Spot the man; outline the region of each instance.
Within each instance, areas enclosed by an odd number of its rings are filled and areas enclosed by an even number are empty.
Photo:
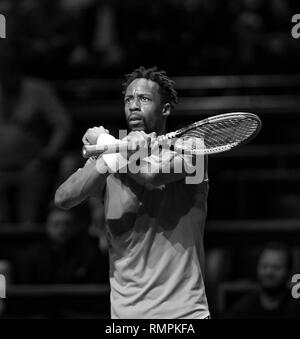
[[[0,58],[0,223],[14,222],[27,224],[39,222],[43,219],[43,214],[45,207],[45,196],[51,181],[51,176],[59,155],[64,147],[71,131],[71,121],[64,107],[51,86],[47,83],[38,79],[25,77],[22,72],[19,60],[12,55],[11,58]]]
[[[46,231],[47,238],[41,243],[28,249],[25,253],[20,254],[17,267],[17,282],[23,284],[61,284],[108,283],[108,266],[106,263],[106,255],[101,253],[98,247],[97,241],[89,236],[88,232],[88,228],[91,221],[91,212],[88,205],[82,204],[70,210],[63,210],[51,205],[47,216]]]
[[[154,154],[141,159],[140,170],[135,173],[108,172],[108,168],[114,168],[113,160],[104,156],[89,160],[84,167],[76,172],[58,188],[55,198],[57,206],[69,209],[91,196],[102,194],[104,198],[105,213],[109,243],[111,298],[111,318],[193,318],[198,319],[210,317],[203,280],[204,253],[203,246],[203,236],[206,214],[206,208],[208,189],[208,181],[206,173],[197,173],[201,179],[198,184],[186,184],[188,169],[192,167],[192,161],[189,157],[163,148],[158,156]],[[126,139],[132,144],[144,147],[153,145],[156,135],[165,134],[166,121],[177,101],[177,94],[173,87],[173,83],[166,75],[164,71],[160,71],[155,67],[148,69],[140,67],[127,76],[124,86],[124,95],[125,114],[130,132]],[[85,144],[95,144],[107,132],[104,127],[89,129],[82,139]],[[175,171],[180,165],[185,168],[181,172]]]
[[[257,276],[259,284],[259,290],[244,298],[231,308],[227,316],[231,318],[296,318],[300,317],[300,305],[298,301],[292,298],[291,292],[286,285],[290,282],[292,265],[292,257],[288,248],[280,243],[272,243],[266,245],[259,256],[257,268]]]

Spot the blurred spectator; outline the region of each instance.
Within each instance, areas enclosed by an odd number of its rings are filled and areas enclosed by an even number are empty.
[[[232,64],[232,22],[233,22],[228,1],[220,0],[190,0],[182,2],[185,13],[183,23],[179,28],[180,31],[185,24],[185,31],[181,33],[181,38],[184,49],[182,50],[183,56],[187,57],[187,62],[190,72],[213,73],[211,74],[227,73],[227,68]]]
[[[65,11],[72,14],[73,22],[73,32],[77,37],[76,44],[69,57],[68,62],[73,74],[91,76],[95,74],[112,73],[117,72],[123,61],[123,51],[119,43],[119,38],[116,27],[116,18],[115,5],[114,1],[80,0],[74,1],[64,0],[62,6]]]
[[[55,185],[54,186],[56,187],[62,183],[82,165],[82,158],[80,152],[76,151],[69,151],[62,156],[58,167],[57,177],[57,181]]]
[[[101,67],[104,69],[116,67],[117,69],[123,61],[123,51],[119,43],[117,34],[116,29],[116,18],[115,11],[110,1],[104,1],[103,5],[97,7],[96,11],[96,15],[95,30],[92,43],[93,49],[96,54],[96,58],[101,57]]]
[[[19,43],[19,48],[22,52],[22,60],[25,65],[27,70],[31,75],[52,78],[62,78],[66,76],[66,71],[67,61],[78,40],[76,24],[78,24],[69,13],[63,9],[61,0],[51,1],[53,0],[41,0],[37,1],[29,0],[23,4],[20,16],[18,22],[18,27],[16,32]]]
[[[292,257],[289,248],[281,244],[274,244],[265,245],[259,257],[257,268],[257,277],[259,285],[259,290],[247,296],[235,304],[232,309],[228,312],[227,317],[234,318],[296,318],[300,317],[300,306],[299,302],[292,298],[291,291],[287,286],[291,281]]]
[[[47,233],[47,239],[45,243],[38,245],[21,254],[18,265],[17,282],[24,284],[47,284],[76,283],[108,283],[108,260],[105,254],[99,251],[96,241],[89,237],[88,233],[88,229],[91,219],[90,210],[86,204],[82,204],[68,211],[59,209],[53,206],[50,210],[48,216],[46,229]]]
[[[46,196],[47,185],[54,165],[58,158],[70,131],[70,120],[62,104],[49,84],[37,79],[24,77],[18,68],[18,64],[12,57],[9,61],[1,60],[0,65],[0,183],[0,222],[18,222],[27,223],[40,221],[42,204]]]
[[[158,64],[177,75],[201,73],[219,74],[238,73],[259,73],[289,71],[293,65],[293,71],[299,70],[298,58],[300,50],[297,40],[291,38],[291,16],[297,12],[295,1],[289,0],[189,0],[185,1],[175,0],[154,0],[150,2],[146,0],[134,0],[127,2],[116,0],[43,0],[37,1],[1,0],[0,5],[0,12],[7,15],[7,39],[1,41],[0,54],[4,53],[8,46],[20,55],[29,72],[35,75],[61,79],[76,76],[113,75],[139,64]],[[178,60],[182,62],[178,68]]]
[[[285,0],[268,0],[268,14],[265,18],[266,25],[265,34],[265,61],[264,63],[268,70],[274,70],[281,66],[282,71],[289,71],[290,65],[286,56],[287,54],[292,56],[295,52],[292,49],[293,39],[291,39],[290,24],[291,19],[294,13],[291,10],[289,2]],[[293,63],[293,58],[291,60]]]
[[[251,72],[255,71],[255,67],[261,63],[257,62],[261,59],[262,53],[264,26],[264,16],[263,18],[264,1],[256,0],[243,0],[241,9],[235,20],[234,28],[236,44],[235,45],[238,64],[239,69],[236,71],[243,72]]]
[[[206,252],[205,259],[205,277],[207,298],[209,303],[210,312],[214,317],[217,313],[217,293],[220,283],[227,280],[230,276],[232,269],[232,254],[230,248],[217,247],[215,248],[208,248]]]

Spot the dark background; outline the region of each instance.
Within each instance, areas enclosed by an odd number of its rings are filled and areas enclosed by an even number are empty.
[[[15,200],[18,184],[4,195],[4,200],[10,201],[10,211],[0,223],[0,255],[4,272],[11,280],[3,316],[10,317],[54,316],[61,317],[109,316],[108,281],[107,271],[103,270],[103,277],[96,281],[86,281],[74,288],[63,285],[58,281],[32,287],[33,282],[27,281],[25,285],[18,277],[20,257],[33,246],[45,240],[48,209],[57,187],[67,175],[84,163],[81,157],[81,138],[87,128],[102,125],[117,136],[118,129],[125,128],[122,103],[121,85],[124,74],[141,65],[147,67],[156,66],[167,71],[168,75],[175,80],[180,102],[167,123],[169,131],[211,115],[236,111],[245,111],[257,114],[262,120],[263,128],[259,136],[249,144],[238,150],[210,157],[209,166],[210,189],[206,238],[208,277],[208,290],[212,297],[210,303],[216,314],[222,314],[236,298],[250,289],[255,279],[255,264],[260,246],[271,240],[278,240],[290,246],[294,259],[293,274],[300,272],[299,248],[300,218],[300,127],[300,40],[292,37],[292,16],[300,11],[297,0],[131,0],[127,1],[75,0],[0,0],[0,13],[6,16],[7,26],[6,39],[0,39],[0,78],[5,88],[7,70],[22,79],[32,79],[51,91],[68,127],[61,144],[50,156],[44,156],[52,126],[48,121],[30,123],[30,127],[7,117],[4,108],[0,120],[2,131],[8,131],[6,124],[15,123],[36,135],[42,146],[37,153],[27,155],[32,160],[39,159],[39,168],[45,175],[33,191],[41,193],[31,217],[22,218],[15,209]],[[19,143],[16,138],[3,132],[0,150],[0,181],[7,183],[8,172],[13,179],[21,175],[28,160],[22,150],[14,149],[13,143]],[[92,219],[88,232],[106,261],[106,252],[101,211],[96,203],[90,202],[89,209]],[[1,97],[14,104],[21,99],[17,90],[10,98],[8,89]],[[15,159],[21,159],[17,165],[8,165],[7,148]],[[30,101],[34,102],[40,96],[28,94]],[[41,111],[49,104],[46,100],[40,106]],[[32,195],[22,197],[29,203]],[[32,173],[29,180],[36,181]],[[103,267],[102,262],[95,269]]]

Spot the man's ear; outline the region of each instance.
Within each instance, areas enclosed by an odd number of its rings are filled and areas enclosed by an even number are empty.
[[[165,103],[163,107],[162,113],[164,117],[166,117],[170,115],[171,111],[171,105],[169,103]]]

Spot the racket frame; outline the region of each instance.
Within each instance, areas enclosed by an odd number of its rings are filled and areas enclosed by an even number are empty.
[[[210,117],[204,119],[177,130],[158,137],[157,139],[158,143],[166,143],[170,140],[181,137],[188,131],[193,129],[204,125],[224,121],[222,120],[237,119],[244,119],[249,118],[257,121],[257,127],[255,131],[247,138],[243,141],[229,144],[222,146],[218,146],[214,148],[206,149],[203,151],[198,149],[194,150],[188,150],[184,149],[184,153],[193,155],[208,154],[215,154],[231,150],[233,148],[237,148],[253,139],[257,136],[261,129],[262,125],[260,118],[256,115],[251,113],[245,112],[236,112],[230,113],[222,114]],[[116,153],[124,151],[125,152],[128,148],[128,142],[117,140],[116,143],[104,145],[84,145],[82,149],[82,154],[84,158],[88,158],[95,155],[95,151],[99,155],[102,153]],[[176,145],[174,145],[174,149],[176,152]],[[178,149],[182,152],[183,152],[183,149]]]

